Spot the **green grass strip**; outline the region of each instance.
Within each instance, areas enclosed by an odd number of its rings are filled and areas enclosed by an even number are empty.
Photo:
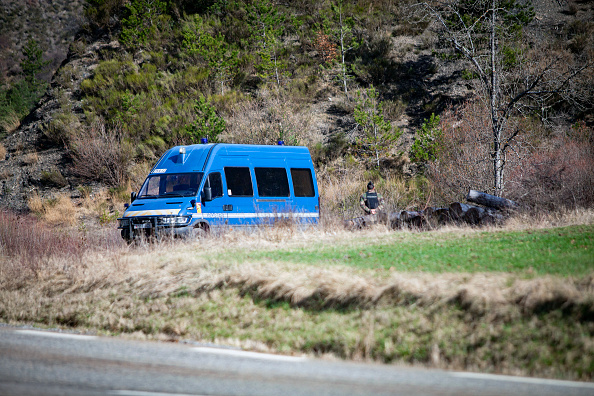
[[[594,272],[594,225],[581,225],[559,228],[523,231],[494,231],[467,234],[454,232],[448,233],[431,232],[415,233],[395,233],[387,238],[383,237],[378,240],[360,241],[355,246],[337,245],[315,245],[305,248],[269,251],[233,252],[233,258],[241,262],[267,260],[278,262],[288,262],[315,265],[344,265],[364,269],[393,269],[399,271],[418,271],[439,273],[448,272],[509,272],[539,275],[550,274],[565,276],[582,276]]]

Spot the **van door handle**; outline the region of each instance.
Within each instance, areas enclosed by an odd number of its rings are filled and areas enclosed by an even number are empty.
[[[230,205],[223,205],[223,211],[232,211],[233,209],[233,205],[229,204]]]

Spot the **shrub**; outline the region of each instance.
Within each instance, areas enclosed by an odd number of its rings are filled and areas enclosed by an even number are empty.
[[[16,130],[20,125],[20,118],[16,111],[10,107],[0,106],[0,113],[4,113],[0,118],[0,138]]]
[[[85,10],[85,18],[90,22],[93,27],[105,28],[109,28],[114,21],[118,19],[113,17],[116,16],[125,2],[125,0],[88,0]]]
[[[420,130],[417,131],[414,142],[410,150],[410,160],[416,163],[424,163],[436,160],[439,152],[439,140],[443,132],[439,128],[440,117],[432,114],[430,118],[425,120],[422,125]]]
[[[490,118],[485,107],[477,101],[471,100],[456,108],[450,107],[441,115],[439,129],[443,132],[436,141],[439,152],[436,160],[428,163],[427,176],[434,186],[437,200],[447,202],[459,201],[465,196],[469,189],[492,192],[493,168],[491,157],[491,135],[485,131],[491,131]],[[506,157],[506,172],[513,172],[514,167],[521,166],[521,158],[529,152],[529,146],[517,138],[515,155]],[[509,119],[509,124],[512,128],[518,120]]]
[[[37,152],[32,152],[25,155],[22,160],[23,165],[31,165],[36,164],[39,160],[39,156]]]
[[[286,145],[304,145],[312,148],[322,141],[322,136],[313,127],[313,122],[311,114],[307,109],[295,109],[289,101],[282,97],[271,95],[265,91],[259,99],[248,100],[238,103],[233,109],[227,123],[227,131],[220,136],[221,141],[236,143],[263,144],[276,144],[279,139],[284,140]]]
[[[360,164],[352,157],[340,157],[316,169],[322,210],[326,217],[338,217],[342,219],[348,219],[364,215],[359,205],[359,196],[366,191],[366,184],[373,179],[377,191],[383,195],[385,200],[385,211],[389,213],[422,207],[426,205],[426,198],[429,194],[430,187],[425,178],[418,178],[405,179],[401,177],[390,175],[383,177],[376,170],[364,171]]]
[[[44,135],[49,139],[56,144],[67,145],[71,138],[77,134],[78,134],[82,127],[79,118],[71,112],[67,111],[65,112],[60,112],[55,114],[47,126],[43,130]]]
[[[133,0],[126,3],[126,14],[122,19],[122,30],[120,40],[126,47],[135,48],[139,46],[147,47],[151,41],[157,34],[166,10],[167,3],[159,0]]]
[[[530,119],[515,120],[509,119],[510,125],[525,131],[516,138],[513,152],[506,157],[506,196],[532,208],[578,207],[591,205],[594,201],[593,191],[594,187],[594,132],[583,124],[578,124],[560,136],[555,136],[541,125]],[[429,164],[427,175],[433,184],[438,199],[451,202],[461,200],[470,189],[489,192],[492,187],[491,183],[493,171],[490,136],[481,131],[490,129],[490,117],[485,108],[476,102],[469,102],[456,109],[450,108],[442,114],[440,125],[443,134],[439,139],[439,157]]]
[[[218,142],[218,137],[226,128],[226,121],[218,115],[214,106],[203,96],[200,97],[195,103],[194,108],[196,117],[193,123],[186,126],[185,131],[185,139],[192,143],[199,143],[201,138],[207,138],[209,142]]]
[[[70,147],[72,151],[74,161],[73,170],[76,174],[87,179],[105,182],[107,185],[115,187],[125,184],[129,180],[128,169],[133,159],[134,151],[132,145],[125,140],[123,132],[119,126],[107,128],[103,122],[97,120],[89,129],[87,134],[79,134],[72,139]]]
[[[59,84],[62,88],[67,89],[73,89],[74,87],[73,81],[78,78],[80,71],[76,69],[73,65],[68,64],[63,67],[59,69],[56,73],[54,77],[54,81]]]
[[[53,171],[42,171],[40,181],[41,184],[45,186],[49,186],[61,188],[67,186],[69,183],[64,177],[58,169]]]
[[[524,160],[524,166],[515,168],[513,173],[509,177],[512,187],[510,197],[534,209],[554,210],[563,207],[569,208],[590,207],[594,204],[594,148],[589,140],[569,135],[554,138],[549,147],[536,150]],[[590,136],[594,136],[591,131]]]

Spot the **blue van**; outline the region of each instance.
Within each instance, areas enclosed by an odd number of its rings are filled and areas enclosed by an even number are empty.
[[[157,236],[167,233],[177,236],[193,236],[220,226],[243,227],[271,224],[280,219],[291,219],[300,224],[318,224],[320,205],[316,177],[309,151],[306,147],[229,144],[200,144],[173,147],[164,154],[153,168],[138,193],[131,193],[131,204],[127,206],[122,218],[118,219],[122,237],[129,241],[141,235]]]

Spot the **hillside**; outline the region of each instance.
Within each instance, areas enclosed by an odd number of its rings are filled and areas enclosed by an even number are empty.
[[[88,185],[95,192],[110,186],[121,197],[140,185],[149,167],[169,145],[194,143],[202,132],[196,129],[202,113],[194,104],[201,96],[225,123],[227,129],[212,138],[219,141],[274,144],[281,136],[287,143],[306,145],[312,151],[322,183],[328,187],[325,198],[332,202],[338,199],[328,186],[353,181],[345,196],[356,195],[365,179],[376,179],[393,196],[406,196],[389,202],[394,206],[411,207],[431,199],[451,199],[453,194],[463,195],[467,186],[489,189],[482,172],[465,175],[439,173],[448,165],[432,165],[430,156],[419,160],[409,152],[422,125],[433,114],[441,115],[441,131],[462,122],[454,116],[456,107],[480,93],[480,84],[466,61],[449,50],[437,21],[406,2],[361,2],[341,8],[353,49],[346,53],[348,93],[344,93],[336,10],[330,6],[341,2],[303,2],[298,5],[284,5],[262,0],[241,2],[232,7],[223,2],[203,2],[192,5],[183,1],[155,2],[160,6],[148,14],[144,1],[134,1],[126,8],[123,2],[90,1],[85,18],[80,3],[33,2],[21,26],[23,10],[16,2],[2,1],[8,18],[2,29],[3,55],[14,54],[24,45],[7,32],[31,32],[44,49],[44,59],[52,60],[51,83],[38,104],[2,142],[5,154],[0,164],[0,206],[25,211],[32,196],[48,199],[60,192],[77,201],[89,194]],[[592,4],[588,2],[562,3],[542,0],[534,3],[534,15],[520,33],[523,47],[509,49],[531,61],[530,48],[553,47],[561,51],[567,62],[591,62],[578,76],[576,86],[586,87],[576,108],[553,97],[547,118],[529,115],[513,118],[515,125],[533,130],[520,144],[530,148],[520,154],[531,164],[536,156],[559,148],[559,135],[566,135],[572,124],[581,127],[576,156],[586,161],[577,185],[586,192],[592,181],[591,151],[587,146],[592,138],[592,69]],[[380,168],[369,159],[370,146],[354,116],[357,100],[356,91],[374,86],[378,91],[384,117],[399,134],[398,142],[383,148]],[[514,163],[509,173],[521,193],[538,181],[516,171],[526,164]],[[2,63],[4,77],[17,79],[17,68],[15,61]],[[436,175],[449,180],[469,179],[452,187],[431,178]],[[270,26],[269,35],[260,41],[257,26]],[[354,210],[332,204],[331,209],[346,216]],[[56,71],[55,67],[66,47],[70,50]],[[585,194],[576,205],[592,202]],[[471,109],[462,107],[458,115],[462,117]],[[552,164],[552,173],[559,167],[568,164]]]

